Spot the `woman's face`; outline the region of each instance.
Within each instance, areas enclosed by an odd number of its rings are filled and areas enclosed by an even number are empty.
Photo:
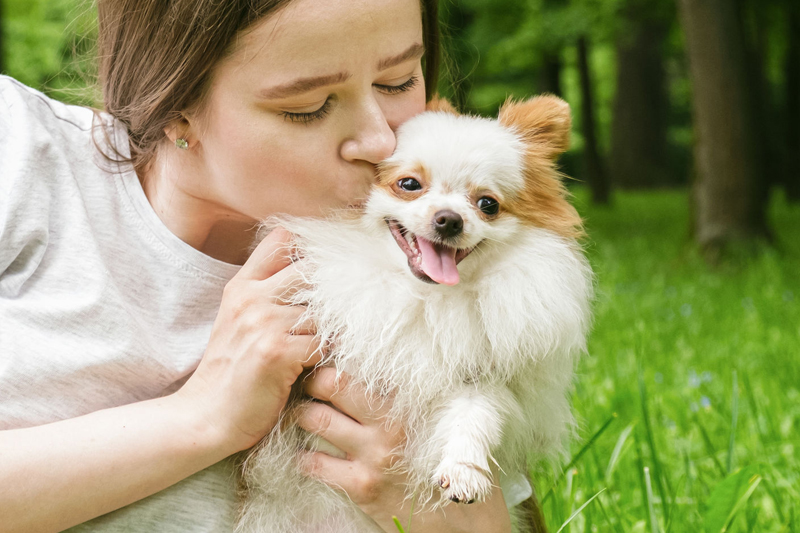
[[[332,208],[361,203],[375,177],[375,165],[395,150],[395,131],[404,121],[424,110],[425,94],[421,65],[422,30],[419,0],[297,0],[240,36],[233,52],[216,67],[209,95],[202,110],[195,117],[189,116],[189,132],[193,150],[203,177],[194,181],[195,194],[210,201],[234,218],[257,220],[277,213],[317,216]]]

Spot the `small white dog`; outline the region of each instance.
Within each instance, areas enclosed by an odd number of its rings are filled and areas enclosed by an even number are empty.
[[[576,240],[581,234],[581,220],[569,204],[554,161],[568,146],[570,117],[568,105],[556,97],[539,97],[520,103],[506,103],[497,120],[458,115],[444,101],[400,127],[395,154],[379,166],[379,180],[363,209],[326,220],[290,219],[278,221],[294,233],[301,267],[312,288],[293,295],[294,301],[305,305],[329,351],[324,364],[335,366],[377,397],[391,398],[390,418],[403,424],[408,436],[398,467],[409,473],[408,495],[432,506],[484,500],[493,489],[491,463],[504,472],[527,472],[527,457],[555,456],[562,452],[573,423],[568,397],[576,358],[585,349],[593,276]],[[345,495],[299,473],[304,450],[321,445],[292,422],[304,401],[298,396],[291,400],[282,421],[247,460],[244,471],[245,497],[238,531],[295,533],[375,531],[375,526]]]

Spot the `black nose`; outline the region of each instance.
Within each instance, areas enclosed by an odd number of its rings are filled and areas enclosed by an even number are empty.
[[[463,231],[463,219],[459,214],[449,210],[443,210],[436,212],[433,218],[433,226],[436,232],[443,238],[450,238],[458,236]]]

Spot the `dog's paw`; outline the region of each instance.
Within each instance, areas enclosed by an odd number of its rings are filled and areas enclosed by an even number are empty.
[[[440,486],[444,497],[456,503],[470,503],[484,501],[491,491],[492,487],[491,473],[474,464],[443,461],[434,475],[434,482]]]

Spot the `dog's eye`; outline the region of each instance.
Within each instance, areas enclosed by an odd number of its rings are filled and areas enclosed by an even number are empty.
[[[477,202],[477,206],[484,214],[492,216],[497,214],[499,211],[499,204],[494,198],[488,197],[481,197]]]
[[[398,185],[402,190],[410,192],[418,191],[422,189],[421,185],[416,179],[412,178],[403,178],[398,181]]]

